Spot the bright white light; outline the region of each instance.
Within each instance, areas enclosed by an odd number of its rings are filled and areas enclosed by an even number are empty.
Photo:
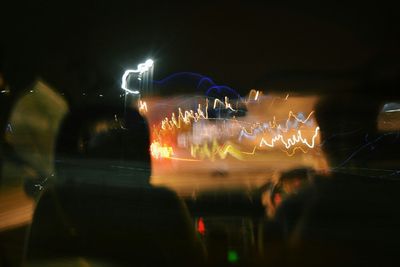
[[[152,59],[148,59],[147,61],[146,59],[145,65],[149,67],[149,68],[153,66],[154,62]]]
[[[384,112],[389,113],[400,112],[400,109],[393,109],[391,110],[387,110]]]
[[[138,64],[138,66],[136,70],[131,70],[133,69],[126,70],[122,77],[122,81],[121,86],[122,89],[129,93],[135,94],[139,94],[140,92],[137,90],[131,90],[128,88],[127,87],[127,80],[130,74],[134,73],[138,73],[140,75],[149,70],[154,65],[154,61],[151,59],[149,59],[145,61],[145,63]]]

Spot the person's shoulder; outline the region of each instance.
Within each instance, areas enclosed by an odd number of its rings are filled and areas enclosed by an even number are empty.
[[[153,200],[160,204],[165,206],[172,205],[181,205],[182,201],[181,199],[176,192],[168,188],[164,187],[153,186],[149,191],[149,194]]]
[[[400,180],[381,178],[382,177],[377,177],[347,173],[334,173],[329,176],[315,176],[315,184],[317,187],[338,186],[345,186],[347,187],[364,185],[373,186],[392,186],[396,187],[400,186]]]
[[[400,199],[400,181],[366,176],[341,173],[336,173],[329,177],[321,177],[317,178],[314,186],[315,188],[314,193],[317,199],[321,200],[324,199],[335,199],[335,201],[339,201],[339,199],[343,199],[355,201],[362,201],[369,202],[373,201],[378,202],[389,202],[395,199]]]
[[[173,198],[179,198],[175,191],[172,190],[168,188],[159,186],[154,186],[150,188],[152,189],[151,190],[154,194],[158,194],[166,196]]]

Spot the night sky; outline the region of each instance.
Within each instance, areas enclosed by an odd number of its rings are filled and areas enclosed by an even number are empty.
[[[399,64],[399,43],[398,39],[400,28],[398,9],[381,1],[376,3],[321,5],[309,3],[288,4],[277,1],[270,3],[249,3],[245,1],[213,1],[173,3],[169,1],[132,1],[125,3],[114,1],[103,3],[96,1],[74,2],[68,1],[31,1],[27,3],[18,3],[14,1],[3,6],[1,10],[1,67],[9,80],[17,83],[21,80],[39,76],[59,90],[76,96],[83,92],[115,90],[118,86],[124,69],[135,66],[150,56],[156,61],[155,80],[180,71],[196,72],[212,77],[217,83],[229,85],[243,94],[252,88],[267,90],[310,92],[316,91],[345,90],[361,83],[371,70],[378,72],[382,65]]]

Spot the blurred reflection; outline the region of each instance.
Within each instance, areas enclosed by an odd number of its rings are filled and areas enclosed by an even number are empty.
[[[2,104],[1,124],[4,130],[1,139],[0,210],[0,262],[6,266],[17,266],[21,264],[26,233],[32,218],[36,198],[48,181],[52,179],[54,159],[53,154],[54,144],[57,133],[59,122],[67,110],[67,106],[65,100],[46,84],[37,80],[26,94],[22,95],[13,106],[12,97],[8,97]],[[0,87],[2,96],[11,94],[8,85],[3,83]]]
[[[381,131],[399,131],[400,129],[400,104],[392,102],[393,103],[385,103],[378,117],[378,129]]]
[[[327,166],[323,154],[319,148],[320,140],[319,127],[315,120],[313,107],[317,97],[305,97],[270,95],[263,95],[261,91],[252,90],[246,98],[230,99],[226,97],[216,98],[192,96],[184,96],[172,98],[161,98],[141,99],[138,104],[139,110],[148,118],[151,129],[151,149],[153,164],[153,172],[152,183],[166,185],[184,195],[190,194],[195,190],[199,190],[221,186],[259,186],[272,178],[265,175],[273,171],[282,171],[301,166],[309,167],[321,171],[326,170]],[[224,179],[215,179],[212,174],[217,172],[223,172],[227,174]]]
[[[368,139],[377,140],[376,119],[378,115],[380,103],[379,99],[371,100],[354,105],[357,95],[346,95],[345,100],[338,96],[331,96],[320,101],[317,108],[317,118],[321,128],[322,137],[325,142],[323,148],[328,156],[331,166],[330,176],[316,176],[313,183],[297,194],[282,202],[276,213],[277,220],[282,229],[283,239],[286,243],[288,251],[288,265],[299,266],[322,265],[327,266],[376,266],[388,261],[394,266],[398,266],[398,241],[400,237],[400,214],[398,209],[400,184],[397,180],[390,177],[382,177],[378,179],[369,173],[361,172],[357,169],[368,169],[373,162],[368,150],[361,150],[367,145],[371,143]],[[336,134],[336,124],[341,126],[341,135]],[[384,147],[385,151],[390,151],[394,147]],[[340,98],[341,105],[337,105]],[[393,142],[392,146],[399,145]]]
[[[11,202],[2,203],[2,209],[0,209],[3,219],[1,223],[0,230],[4,227],[11,228],[15,227],[28,223],[32,214],[32,200],[23,195],[27,193],[33,196],[41,189],[42,183],[51,178],[54,171],[53,167],[54,159],[53,151],[59,123],[61,119],[67,111],[67,106],[65,100],[43,82],[37,81],[28,93],[20,98],[13,108],[5,130],[5,143],[3,147],[6,153],[2,167],[2,182],[0,186],[1,195],[15,200],[12,204]],[[9,211],[13,211],[13,207],[21,206],[26,213],[24,216],[15,216]],[[13,224],[5,223],[9,222]]]

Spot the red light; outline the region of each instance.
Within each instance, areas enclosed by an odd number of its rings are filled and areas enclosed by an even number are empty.
[[[197,231],[202,235],[204,235],[206,230],[205,227],[205,225],[202,217],[200,217],[197,222]]]
[[[281,205],[279,204],[282,202],[282,198],[280,194],[278,193],[276,193],[274,197],[275,206]]]

